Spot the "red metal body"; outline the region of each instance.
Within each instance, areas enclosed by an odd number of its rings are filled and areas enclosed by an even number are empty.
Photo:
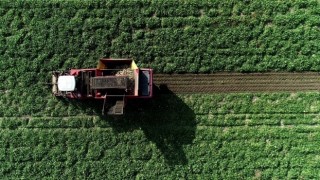
[[[104,100],[103,110],[108,102],[114,102],[115,106],[110,106],[108,114],[123,114],[123,109],[127,99],[142,98],[152,98],[153,94],[153,70],[149,68],[138,68],[134,61],[130,59],[107,59],[103,58],[99,60],[97,68],[79,69],[71,69],[67,71],[59,72],[53,72],[52,79],[52,93],[56,96],[61,96],[72,99],[97,99]]]
[[[143,68],[135,70],[135,73],[138,73],[142,71],[148,71],[150,74],[150,83],[149,81],[150,94],[147,96],[135,95],[129,94],[125,95],[125,98],[131,99],[136,98],[152,98],[153,96],[153,69],[146,68]],[[77,91],[73,92],[68,92],[66,95],[67,98],[78,99],[86,99],[90,98],[95,99],[105,99],[104,95],[98,90],[97,89],[93,96],[87,96],[87,95]],[[79,72],[91,72],[95,74],[95,77],[103,76],[102,71],[98,69],[94,68],[90,69],[90,68],[88,69],[70,69],[68,74],[69,74],[76,77],[79,75]]]
[[[55,73],[54,75],[52,84],[57,84],[53,89],[53,94],[57,96],[63,96],[68,98],[77,99],[106,99],[107,96],[122,96],[126,99],[135,98],[151,98],[153,95],[153,70],[149,68],[138,68],[134,61],[130,59],[107,59],[103,58],[99,60],[97,68],[79,69],[71,69],[62,73]],[[61,91],[59,88],[59,76],[71,76],[76,79],[75,86],[74,90],[70,91]],[[107,82],[119,83],[122,82],[126,81],[118,90],[116,86],[110,87]],[[131,73],[129,74],[115,74],[125,70]],[[95,83],[100,83],[97,87]],[[127,86],[128,82],[131,86]]]

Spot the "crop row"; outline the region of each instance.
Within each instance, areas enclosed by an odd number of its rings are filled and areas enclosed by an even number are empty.
[[[311,92],[307,93],[242,93],[228,94],[196,95],[180,95],[181,99],[193,110],[195,114],[291,114],[298,114],[315,113],[319,112],[319,93],[315,92]]]
[[[93,123],[86,118],[76,118],[70,117],[63,119],[55,118],[51,119],[45,118],[35,118],[28,122],[27,121],[14,118],[10,118],[2,119],[0,128],[3,132],[1,140],[2,144],[1,146],[6,147],[9,142],[13,143],[11,138],[24,138],[24,141],[16,141],[17,145],[19,144],[22,146],[30,140],[36,138],[36,143],[41,143],[42,138],[39,139],[37,136],[33,137],[21,134],[14,134],[15,130],[20,131],[20,130],[33,131],[43,131],[47,137],[51,139],[50,141],[60,141],[60,137],[59,132],[63,131],[65,136],[66,136],[80,130],[85,134],[92,131],[96,132],[107,133],[122,132],[138,130],[145,130],[147,134],[150,133],[154,133],[156,138],[156,136],[165,135],[166,132],[169,139],[172,136],[178,135],[182,137],[172,137],[174,138],[178,138],[182,141],[189,142],[195,139],[200,138],[197,140],[227,140],[262,139],[270,138],[279,139],[299,139],[310,138],[316,140],[319,136],[318,130],[319,130],[318,124],[302,124],[297,120],[290,121],[290,118],[283,118],[283,121],[288,122],[288,124],[271,125],[264,123],[265,119],[262,119],[259,124],[252,126],[243,124],[239,125],[237,121],[231,121],[222,125],[190,124],[186,124],[178,126],[172,126],[173,123],[167,122],[156,122],[157,128],[153,126],[153,122],[139,122],[139,120],[130,123],[122,119],[115,121],[108,119],[101,119],[94,123]],[[126,143],[132,139],[128,137],[125,137],[131,133],[125,134],[125,133],[116,137],[105,137],[104,143],[108,143],[110,141],[111,144],[118,142],[118,138],[126,138],[128,139],[120,141]],[[132,132],[143,141],[146,134],[136,134],[136,132]],[[89,136],[94,139],[99,138],[92,134],[92,136],[87,134],[86,136]],[[195,136],[195,131],[202,132]],[[306,123],[308,123],[307,120],[302,120]],[[212,119],[213,123],[217,119]],[[103,125],[100,121],[105,121]],[[115,124],[116,122],[120,124]]]
[[[44,76],[48,70],[62,69],[70,67],[94,67],[97,59],[102,56],[123,57],[133,57],[140,65],[153,67],[157,72],[200,72],[227,71],[260,71],[281,70],[298,71],[311,70],[316,71],[320,69],[318,61],[319,46],[317,42],[319,35],[318,25],[319,5],[318,1],[298,1],[286,2],[270,1],[248,2],[235,1],[221,2],[195,2],[139,1],[132,3],[126,1],[114,2],[50,1],[45,3],[40,1],[32,1],[26,2],[18,0],[14,1],[5,1],[0,3],[0,60],[0,70],[6,72],[0,78],[10,85],[11,80],[5,75],[13,73],[15,79],[26,78],[30,81],[39,79],[31,72],[37,72],[39,76]],[[16,72],[9,72],[14,68]],[[5,88],[1,84],[0,89]]]
[[[244,178],[253,177],[258,170],[263,177],[294,178],[302,177],[307,178],[318,178],[316,170],[320,168],[318,156],[319,152],[319,128],[315,127],[308,128],[256,127],[229,127],[225,128],[200,126],[192,132],[197,135],[188,142],[179,132],[186,128],[192,129],[192,126],[184,127],[174,127],[164,125],[161,130],[168,130],[163,133],[158,131],[159,127],[142,125],[138,127],[131,125],[125,124],[121,126],[131,126],[126,129],[112,128],[54,128],[31,128],[24,124],[15,129],[1,128],[0,133],[0,176],[9,178],[22,177],[36,177],[41,178],[46,176],[55,177],[59,175],[70,178],[82,176],[93,177],[109,177],[114,176],[118,178],[151,177],[204,177],[229,178],[233,177]],[[15,121],[15,119],[7,119],[7,121]],[[286,171],[293,171],[287,175]],[[68,120],[72,123],[73,117]],[[43,124],[39,119],[38,123]],[[222,173],[229,172],[229,174]]]
[[[200,114],[209,115],[240,114],[310,114],[319,112],[320,108],[319,97],[319,93],[315,92],[307,93],[246,93],[232,94],[192,95],[163,95],[149,102],[145,102],[137,105],[134,100],[133,107],[130,111],[130,104],[128,111],[132,116],[140,105],[140,112],[143,108],[151,111],[149,112],[158,111],[160,112],[165,111],[175,114],[186,111],[186,116],[193,114],[202,115]],[[101,114],[102,102],[88,101],[83,102],[79,101],[74,101],[58,100],[51,96],[49,87],[38,84],[24,88],[23,92],[17,89],[12,89],[5,92],[0,92],[0,117],[29,116],[27,115],[38,116],[44,116],[59,117],[81,115],[97,115]],[[182,108],[169,108],[169,105],[173,107],[184,107]]]
[[[210,114],[208,115],[196,115],[192,118],[187,118],[183,120],[172,122],[165,120],[166,116],[162,118],[156,118],[155,122],[162,126],[166,123],[180,127],[186,127],[194,125],[201,126],[222,128],[235,127],[244,128],[262,126],[267,126],[267,128],[275,127],[288,128],[298,127],[303,128],[305,125],[307,128],[314,126],[316,127],[319,123],[319,114],[240,114],[214,115]],[[58,129],[97,128],[112,128],[114,120],[106,121],[97,116],[87,117],[74,117],[56,117],[52,118],[48,117],[38,118],[2,118],[0,121],[0,128],[11,129],[26,128],[31,129],[35,128],[48,129]],[[123,119],[123,121],[133,123],[134,126],[148,125],[148,122],[136,120],[127,117]],[[137,114],[138,117],[145,118],[144,116]],[[175,118],[172,117],[168,118],[173,121]]]

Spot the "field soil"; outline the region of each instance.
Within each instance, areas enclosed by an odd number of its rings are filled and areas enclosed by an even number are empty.
[[[162,93],[168,92],[179,93],[217,93],[240,92],[277,92],[281,91],[286,92],[307,91],[320,90],[320,77],[319,73],[313,73],[310,72],[306,73],[227,73],[205,74],[154,74],[154,84],[159,88]]]

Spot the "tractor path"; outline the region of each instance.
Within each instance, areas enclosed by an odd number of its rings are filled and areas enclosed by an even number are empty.
[[[204,74],[154,74],[154,83],[161,93],[187,93],[219,93],[242,92],[277,92],[282,91],[286,92],[307,91],[320,91],[320,73],[307,72],[309,73],[226,73]]]

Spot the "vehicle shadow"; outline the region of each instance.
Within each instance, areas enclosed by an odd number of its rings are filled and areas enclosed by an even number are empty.
[[[184,145],[191,144],[195,137],[196,124],[195,119],[195,115],[192,109],[178,96],[172,92],[164,85],[160,85],[159,87],[154,86],[154,97],[151,99],[128,99],[124,115],[118,116],[109,116],[111,115],[102,116],[101,111],[102,103],[98,101],[78,101],[76,106],[84,110],[92,109],[87,112],[91,115],[93,108],[96,115],[100,115],[100,120],[103,121],[113,128],[115,133],[130,132],[140,128],[144,133],[146,138],[153,143],[154,143],[164,158],[165,162],[169,165],[184,165],[188,163],[187,156],[183,149]]]
[[[117,117],[107,118],[115,131],[119,132],[132,130],[132,128],[140,128],[144,133],[148,140],[156,144],[157,147],[162,154],[166,162],[170,165],[182,165],[187,164],[187,158],[183,148],[184,145],[191,144],[195,136],[195,127],[196,129],[195,115],[192,109],[188,106],[176,95],[166,88],[166,86],[162,86],[154,88],[155,95],[153,99],[139,99],[128,101],[126,109],[125,115],[121,117]]]

